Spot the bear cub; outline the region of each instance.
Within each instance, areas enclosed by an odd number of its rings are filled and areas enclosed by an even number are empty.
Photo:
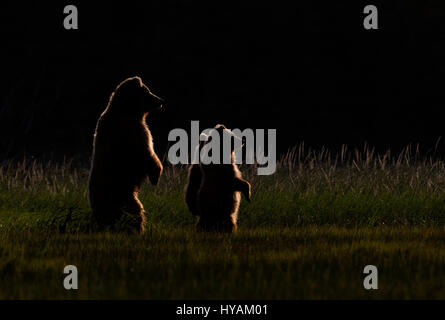
[[[196,225],[197,231],[211,231],[233,233],[237,228],[237,223],[238,211],[241,199],[241,192],[249,203],[251,195],[251,186],[249,182],[243,179],[240,171],[235,163],[234,151],[232,147],[231,154],[231,164],[213,164],[203,164],[200,160],[199,164],[193,164],[189,166],[188,177],[188,181],[185,192],[185,199],[190,212],[199,217]],[[232,132],[223,125],[219,124],[213,130],[217,131],[222,142],[223,134],[229,134],[233,136]],[[204,142],[203,141],[197,151],[203,146],[211,140]]]
[[[125,231],[143,233],[145,224],[145,213],[142,203],[138,200],[138,195],[141,185],[147,177],[153,185],[157,184],[164,168],[154,150],[152,137],[146,123],[146,117],[150,111],[162,107],[162,100],[151,92],[139,77],[132,77],[125,80],[119,84],[111,95],[107,106],[97,122],[94,137],[92,161],[89,179],[89,200],[93,213],[93,219],[99,231],[115,228],[116,223],[128,218],[128,222],[123,222]]]

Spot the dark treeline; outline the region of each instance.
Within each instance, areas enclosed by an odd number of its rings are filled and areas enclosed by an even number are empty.
[[[8,158],[20,156],[65,155],[86,159],[90,156],[94,126],[114,87],[127,76],[140,75],[152,91],[166,100],[165,109],[148,116],[157,151],[162,154],[167,147],[168,132],[177,126],[189,130],[191,120],[199,120],[202,129],[223,123],[230,128],[276,128],[278,133],[278,151],[282,152],[302,141],[313,147],[326,146],[335,148],[344,143],[354,146],[362,146],[364,142],[383,150],[389,147],[397,149],[409,143],[420,143],[426,150],[433,147],[439,136],[443,136],[445,53],[445,9],[440,0],[422,1],[374,1],[379,10],[379,30],[367,31],[363,28],[363,9],[367,2],[355,1],[333,3],[329,1],[255,2],[203,2],[127,1],[119,3],[72,1],[79,8],[79,30],[64,30],[63,25],[63,4],[24,2],[9,5],[3,4],[0,13],[1,29],[0,158]]]

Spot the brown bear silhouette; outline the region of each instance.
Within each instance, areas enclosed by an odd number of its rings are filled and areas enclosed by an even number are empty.
[[[202,163],[190,165],[188,175],[188,182],[186,188],[186,202],[192,214],[198,216],[198,221],[196,227],[198,231],[234,232],[237,228],[238,211],[241,199],[240,191],[244,194],[246,200],[250,202],[251,192],[251,187],[249,182],[243,179],[240,171],[235,163],[234,152],[232,147],[231,154],[231,164],[204,164]],[[218,131],[219,135],[222,139],[223,134],[232,134],[224,125],[219,124],[213,129]],[[200,148],[207,143],[201,143]]]
[[[151,93],[149,89],[139,77],[133,77],[125,80],[119,84],[111,95],[107,106],[97,122],[94,138],[92,161],[89,179],[89,200],[93,213],[93,217],[98,230],[113,229],[126,213],[129,218],[124,225],[127,231],[143,232],[145,223],[145,212],[142,204],[138,198],[139,189],[147,176],[153,185],[157,184],[162,173],[163,167],[153,148],[152,137],[146,123],[146,117],[149,111],[162,107],[162,99]]]

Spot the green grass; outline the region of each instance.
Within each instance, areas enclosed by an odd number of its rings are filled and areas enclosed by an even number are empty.
[[[421,156],[409,148],[394,156],[389,153],[379,155],[368,149],[349,152],[345,147],[334,156],[326,150],[315,152],[301,147],[281,158],[275,175],[257,176],[255,167],[241,166],[242,173],[252,184],[252,203],[242,202],[239,214],[239,229],[235,235],[197,234],[194,230],[194,217],[188,212],[183,199],[186,171],[185,167],[166,167],[159,187],[144,185],[140,198],[148,214],[147,232],[142,236],[114,233],[90,234],[89,229],[90,211],[87,200],[87,169],[68,163],[42,163],[38,161],[9,161],[0,166],[0,299],[128,299],[372,299],[391,298],[404,299],[445,298],[445,164],[431,156]],[[69,264],[77,265],[79,272],[79,291],[68,291],[63,288],[63,267]],[[379,290],[363,289],[363,267],[370,263],[379,268]]]

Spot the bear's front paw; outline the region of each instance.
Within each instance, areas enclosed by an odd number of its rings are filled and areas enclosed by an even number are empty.
[[[247,193],[246,198],[247,202],[249,202],[250,204],[251,200],[251,191],[249,186],[248,195]]]
[[[244,186],[243,191],[245,198],[248,201],[246,202],[251,202],[251,186],[249,182],[245,181],[245,185]]]

